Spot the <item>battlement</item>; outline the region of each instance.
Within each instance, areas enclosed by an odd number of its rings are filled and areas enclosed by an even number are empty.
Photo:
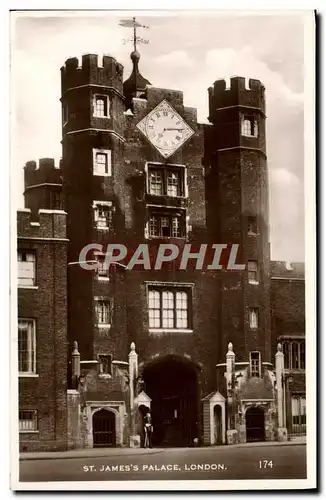
[[[243,77],[232,77],[230,80],[230,86],[228,89],[226,81],[227,80],[221,79],[214,82],[213,86],[208,89],[209,99],[209,113],[211,118],[217,109],[221,109],[236,105],[257,108],[265,114],[265,87],[258,79],[249,79],[248,89],[246,83],[246,79]]]
[[[61,69],[61,74],[62,94],[63,94],[70,89],[89,84],[112,87],[122,93],[123,91],[123,66],[113,57],[105,54],[102,58],[102,65],[98,64],[98,54],[82,54],[81,65],[77,57],[70,58],[66,60],[65,65]]]
[[[30,161],[26,162],[24,169],[24,173],[25,189],[31,186],[47,183],[54,184],[62,184],[62,160],[60,160],[59,166],[55,166],[55,160],[52,158],[42,158],[37,161]]]
[[[59,210],[39,210],[37,220],[32,219],[32,215],[31,210],[26,208],[17,210],[17,238],[28,238],[44,240],[45,239],[66,239],[66,212]]]
[[[302,262],[297,262],[275,261],[271,261],[271,279],[276,278],[275,279],[279,278],[292,279],[305,279],[305,264]]]

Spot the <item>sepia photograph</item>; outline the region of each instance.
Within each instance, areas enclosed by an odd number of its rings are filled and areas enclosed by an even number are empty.
[[[10,161],[11,226],[11,489],[16,490],[267,490],[316,488],[316,372],[315,221],[315,13],[311,10],[285,11],[174,11],[20,10],[11,12],[10,57],[11,156]]]

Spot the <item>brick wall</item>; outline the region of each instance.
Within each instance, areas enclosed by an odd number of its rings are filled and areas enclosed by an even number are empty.
[[[18,317],[34,319],[36,326],[36,376],[29,377],[23,375],[19,377],[19,409],[24,410],[32,409],[38,411],[38,434],[20,433],[20,449],[24,451],[65,449],[67,429],[66,402],[67,376],[67,294],[66,281],[67,243],[65,231],[65,213],[41,211],[39,215],[39,226],[30,225],[31,215],[28,211],[18,212],[17,226],[18,242],[18,249],[27,250],[32,250],[36,252],[36,285],[33,289],[23,288],[18,288]]]
[[[305,335],[305,292],[304,265],[299,263],[271,262],[271,297],[273,348],[275,353],[279,335]]]

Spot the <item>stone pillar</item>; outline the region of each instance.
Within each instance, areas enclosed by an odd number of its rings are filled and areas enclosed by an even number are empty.
[[[133,341],[130,346],[129,361],[129,377],[130,399],[130,447],[140,447],[140,435],[136,434],[135,423],[135,393],[134,395],[135,387],[135,382],[138,376],[138,356],[135,349],[135,344]]]
[[[278,425],[278,429],[277,433],[278,437],[278,441],[286,441],[287,439],[286,418],[285,414],[284,395],[284,389],[283,385],[284,379],[284,355],[282,351],[282,347],[280,343],[277,346],[277,351],[275,355],[276,382],[277,400]]]
[[[77,341],[73,341],[72,362],[72,386],[74,389],[78,389],[79,380],[80,374],[80,354],[78,350],[78,345]]]
[[[226,355],[226,373],[227,395],[228,408],[227,423],[227,444],[233,444],[237,443],[238,439],[238,434],[236,429],[234,428],[235,424],[235,397],[234,376],[235,358],[235,354],[233,351],[233,344],[230,342],[228,345],[228,351]]]

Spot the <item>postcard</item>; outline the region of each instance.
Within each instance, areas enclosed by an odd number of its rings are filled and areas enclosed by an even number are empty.
[[[311,11],[162,11],[158,10],[11,11],[11,285],[11,489],[18,490],[267,490],[316,489],[316,401],[315,192],[315,13]]]

